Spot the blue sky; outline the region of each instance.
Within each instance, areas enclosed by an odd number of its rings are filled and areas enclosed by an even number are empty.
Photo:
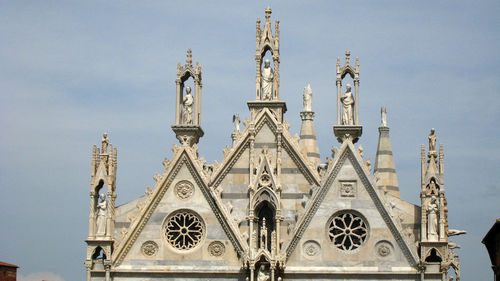
[[[419,205],[419,166],[420,144],[426,143],[430,128],[435,127],[438,139],[445,146],[445,175],[450,227],[468,230],[468,235],[452,239],[460,245],[463,280],[489,280],[492,274],[486,250],[480,241],[500,213],[500,149],[499,145],[500,67],[500,1],[257,1],[245,2],[193,1],[0,1],[0,125],[3,131],[0,135],[0,223],[0,260],[19,265],[22,276],[50,272],[67,280],[84,280],[85,239],[87,235],[91,146],[99,142],[103,132],[108,132],[111,142],[118,147],[118,204],[123,203],[142,195],[146,187],[153,185],[153,174],[162,171],[162,159],[172,156],[171,145],[177,142],[170,128],[174,121],[175,77],[177,61],[184,62],[187,48],[193,49],[193,59],[203,66],[202,126],[206,133],[199,143],[200,154],[210,161],[221,159],[224,146],[230,143],[232,113],[238,112],[243,119],[249,116],[246,102],[255,98],[255,19],[264,17],[264,9],[269,3],[280,21],[281,35],[281,98],[287,102],[287,115],[292,134],[299,132],[303,87],[309,82],[313,90],[313,108],[316,112],[315,124],[322,159],[329,155],[331,146],[338,145],[331,131],[335,118],[335,62],[347,50],[360,59],[360,120],[365,130],[360,142],[373,163],[377,143],[380,107],[386,105],[397,172],[403,199]]]

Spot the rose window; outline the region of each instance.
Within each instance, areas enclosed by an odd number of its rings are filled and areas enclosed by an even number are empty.
[[[193,248],[197,246],[201,240],[204,234],[204,228],[203,223],[200,217],[190,211],[184,210],[171,215],[166,221],[165,225],[165,236],[170,245],[179,250],[188,250]]]
[[[350,212],[340,213],[342,214],[335,215],[329,224],[328,232],[328,236],[335,246],[340,249],[346,251],[354,250],[360,247],[365,241],[367,237],[368,231],[367,226],[365,222],[361,217]]]

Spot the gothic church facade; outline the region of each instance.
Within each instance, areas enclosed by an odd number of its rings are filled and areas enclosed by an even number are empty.
[[[154,175],[156,183],[144,196],[116,207],[117,149],[111,145],[107,135],[103,135],[101,147],[94,146],[92,157],[89,227],[85,265],[87,281],[102,280],[156,281],[177,280],[240,280],[259,281],[298,280],[449,280],[451,271],[458,281],[460,276],[458,255],[452,251],[456,246],[448,237],[464,232],[448,229],[444,177],[444,159],[443,146],[436,147],[436,137],[433,131],[429,137],[429,149],[421,148],[421,207],[401,200],[385,112],[382,108],[377,154],[373,167],[369,159],[364,158],[362,146],[356,144],[362,133],[359,117],[359,62],[357,58],[351,65],[350,53],[346,52],[344,65],[337,58],[336,75],[337,99],[337,124],[332,128],[339,142],[325,162],[321,161],[313,123],[311,86],[304,87],[304,107],[301,113],[302,126],[299,138],[291,136],[288,123],[284,118],[287,103],[280,99],[280,61],[279,20],[272,27],[271,10],[267,7],[263,27],[257,19],[256,30],[256,85],[255,100],[248,102],[250,117],[240,126],[239,115],[233,116],[232,146],[224,148],[224,157],[220,162],[208,163],[198,154],[197,145],[204,133],[201,126],[202,71],[198,61],[194,66],[190,49],[185,65],[177,65],[175,120],[172,128],[181,145],[174,145],[172,159],[164,159],[164,173]],[[349,74],[354,85],[343,85],[343,79]],[[192,78],[195,89],[185,86],[186,80]],[[273,61],[263,60],[267,52]]]

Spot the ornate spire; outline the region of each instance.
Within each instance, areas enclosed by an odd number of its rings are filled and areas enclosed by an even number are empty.
[[[387,192],[395,196],[400,197],[400,193],[399,188],[397,175],[396,173],[393,155],[391,143],[389,135],[389,127],[387,126],[386,113],[386,108],[382,106],[381,111],[381,125],[378,130],[379,130],[379,138],[375,162],[374,170],[374,174],[377,180],[376,181],[377,185],[382,188]]]
[[[193,68],[192,51],[188,48],[187,53],[186,63],[184,67],[182,67],[179,62],[177,66],[176,91],[176,105],[175,110],[176,114],[175,123],[172,128],[181,144],[193,145],[198,142],[199,138],[204,135],[203,131],[201,128],[201,105],[202,73],[200,64],[197,61],[194,70]],[[190,77],[194,79],[194,96],[192,93],[192,89],[184,84]]]
[[[312,110],[312,90],[309,84],[304,88],[303,95],[303,110],[300,114],[302,121],[302,125],[300,133],[299,146],[301,152],[315,166],[316,166],[321,162],[318,145],[317,143],[313,120],[314,118],[314,113]]]
[[[362,134],[362,126],[359,125],[359,61],[356,57],[356,66],[354,69],[350,64],[350,51],[345,51],[345,65],[341,67],[339,58],[337,58],[337,63],[336,68],[337,72],[336,76],[337,98],[337,124],[334,128],[334,133],[340,143],[348,139],[355,143]],[[351,90],[352,88],[350,84],[345,84],[345,92],[341,95],[342,87],[342,81],[346,75],[350,75],[354,83],[354,94]]]
[[[192,67],[192,52],[190,48],[187,51],[186,67],[187,66]]]
[[[276,119],[281,123],[284,112],[286,112],[286,106],[284,102],[279,100],[280,73],[279,70],[280,61],[279,46],[279,19],[275,23],[274,36],[270,19],[272,11],[268,6],[265,11],[265,19],[264,26],[261,30],[261,22],[258,18],[256,24],[256,51],[255,55],[256,67],[256,75],[255,79],[256,85],[256,100],[248,103],[251,113],[252,118],[264,108],[269,108],[277,118]],[[273,59],[268,59],[264,60],[264,56],[269,52]]]

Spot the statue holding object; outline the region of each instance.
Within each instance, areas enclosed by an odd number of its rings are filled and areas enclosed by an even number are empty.
[[[351,86],[350,84],[346,84],[346,91],[340,98],[340,100],[342,104],[342,125],[354,125],[354,103],[355,103],[351,90]]]
[[[184,110],[183,114],[184,124],[188,124],[189,125],[193,124],[193,106],[194,100],[192,95],[191,94],[191,89],[188,85],[188,87],[186,87],[186,94],[183,99],[183,110]]]
[[[266,59],[264,63],[264,67],[262,70],[262,100],[271,100],[272,98],[272,91],[273,87],[274,73],[271,67],[270,66],[270,61]]]

